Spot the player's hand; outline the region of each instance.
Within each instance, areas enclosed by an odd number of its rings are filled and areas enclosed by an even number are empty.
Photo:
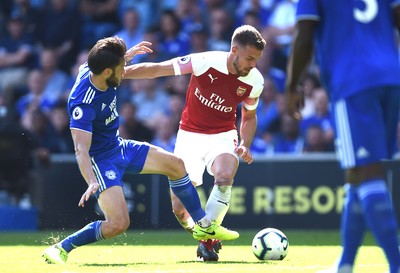
[[[242,141],[235,149],[235,153],[239,155],[242,159],[242,160],[248,164],[251,164],[253,161],[253,156],[250,150],[251,149],[249,149],[243,145]]]
[[[99,184],[97,183],[93,183],[91,184],[90,184],[85,192],[82,196],[78,204],[78,206],[84,207],[84,203],[89,200],[89,199],[91,195],[96,193],[99,188]]]
[[[295,90],[288,90],[285,92],[286,100],[286,110],[288,114],[292,117],[297,120],[301,120],[302,118],[300,110],[304,107],[304,95],[302,91],[303,90],[297,89]]]
[[[125,61],[129,62],[135,55],[142,54],[151,53],[154,51],[148,47],[152,45],[152,43],[147,41],[143,41],[139,43],[127,50],[124,57]]]

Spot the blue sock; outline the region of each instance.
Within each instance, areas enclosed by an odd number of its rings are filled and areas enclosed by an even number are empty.
[[[353,266],[356,254],[359,247],[362,243],[364,236],[366,228],[363,212],[357,193],[357,188],[349,184],[345,184],[345,193],[344,204],[342,213],[341,218],[341,241],[343,249],[342,255],[339,261],[338,266],[349,265]]]
[[[372,180],[374,181],[363,182],[358,188],[358,195],[364,211],[364,216],[367,224],[375,238],[385,253],[389,263],[391,273],[398,272],[400,265],[400,256],[397,233],[398,228],[395,214],[394,213],[391,200],[384,181],[382,180]]]
[[[95,221],[85,226],[85,227],[64,239],[59,244],[65,251],[69,252],[75,248],[80,246],[89,244],[97,241],[104,240],[104,239],[101,233],[101,225],[102,221]]]
[[[200,200],[196,190],[187,174],[180,179],[174,180],[169,180],[170,186],[173,192],[180,200],[185,207],[188,212],[195,222],[199,221],[201,219],[206,215],[204,211],[201,206]]]

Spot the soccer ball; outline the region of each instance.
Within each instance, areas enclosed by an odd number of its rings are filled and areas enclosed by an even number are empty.
[[[281,231],[277,229],[273,228],[265,228],[258,232],[254,237],[252,244],[252,249],[255,256],[260,260],[283,260],[286,256],[288,252],[289,243],[287,238],[285,234]]]

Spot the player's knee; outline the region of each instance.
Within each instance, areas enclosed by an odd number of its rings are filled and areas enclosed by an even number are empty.
[[[187,174],[184,163],[182,159],[178,157],[175,157],[174,160],[171,160],[169,168],[169,172],[168,177],[178,179],[182,177]]]
[[[110,225],[111,232],[113,235],[114,236],[118,235],[124,232],[128,229],[130,224],[130,220],[129,217],[127,218],[122,218],[111,222],[111,227]]]
[[[216,177],[215,182],[214,180],[214,184],[221,187],[222,186],[232,186],[234,181],[234,180],[235,179],[224,176],[219,176],[221,177]]]

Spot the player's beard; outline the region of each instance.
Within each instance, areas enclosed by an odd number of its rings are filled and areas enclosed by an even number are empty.
[[[233,62],[233,65],[235,69],[237,75],[241,76],[239,77],[244,77],[248,75],[250,71],[251,70],[247,71],[240,69],[239,64],[239,58],[237,55]]]
[[[114,70],[113,73],[106,81],[107,85],[109,88],[118,87],[120,84],[120,79],[118,79],[115,75]]]

